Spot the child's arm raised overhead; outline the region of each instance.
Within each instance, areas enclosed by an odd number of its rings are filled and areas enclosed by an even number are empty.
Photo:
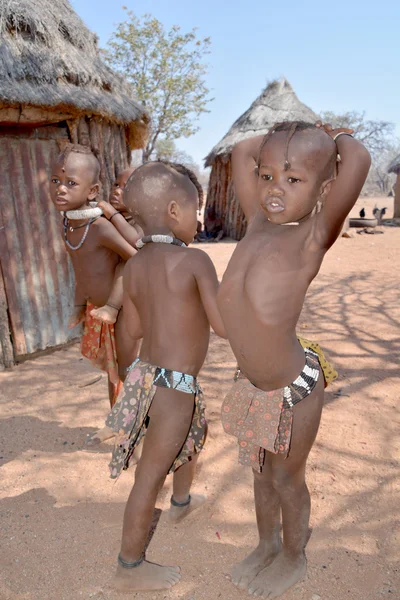
[[[201,250],[193,250],[196,254],[197,261],[196,265],[195,276],[201,299],[204,308],[209,322],[213,330],[218,336],[226,339],[226,334],[224,325],[217,306],[217,295],[219,284],[214,265],[208,255]]]
[[[336,142],[341,160],[337,177],[331,184],[325,200],[321,209],[316,218],[316,238],[319,246],[328,249],[335,241],[339,235],[344,221],[357,200],[367,177],[371,162],[371,158],[369,152],[360,142],[348,135],[349,130],[341,129],[332,130],[329,125],[324,125],[324,129]]]
[[[264,136],[260,135],[242,141],[235,145],[232,151],[232,176],[235,189],[235,193],[248,222],[250,222],[257,210],[258,206],[256,195],[258,174],[257,167],[258,154],[261,143]]]
[[[118,232],[114,226],[102,217],[98,222],[99,224],[99,241],[101,245],[113,251],[121,257],[125,261],[136,254],[137,250],[125,240],[123,236]]]
[[[101,201],[98,205],[103,211],[104,216],[108,219],[125,240],[132,246],[135,246],[137,241],[143,236],[142,229],[135,224],[128,223],[122,214],[118,211],[109,203],[105,201]]]
[[[143,338],[142,326],[138,312],[129,292],[130,283],[134,277],[131,274],[132,265],[130,260],[129,262],[125,265],[123,281],[123,322],[127,330],[129,337],[135,340]]]

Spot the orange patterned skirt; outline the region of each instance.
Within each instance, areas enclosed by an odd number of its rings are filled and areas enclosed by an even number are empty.
[[[114,406],[119,393],[122,388],[122,383],[119,378],[116,348],[115,341],[115,334],[114,325],[106,324],[90,315],[90,311],[97,307],[87,301],[83,335],[81,342],[81,352],[83,356],[90,360],[92,364],[101,370],[107,373],[109,380],[113,387],[113,394],[110,400],[111,408]]]

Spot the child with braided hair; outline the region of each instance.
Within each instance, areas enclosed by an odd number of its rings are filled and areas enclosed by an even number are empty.
[[[74,310],[69,323],[70,329],[84,321],[84,330],[81,347],[82,354],[107,373],[108,377],[110,406],[113,406],[121,386],[118,371],[118,349],[124,339],[126,329],[121,322],[108,326],[94,319],[90,314],[94,307],[104,305],[110,295],[116,268],[121,260],[126,261],[137,252],[135,248],[125,240],[113,225],[103,218],[101,209],[91,207],[90,203],[96,202],[100,188],[100,166],[96,157],[89,148],[78,145],[68,144],[53,165],[50,186],[51,199],[55,207],[63,216],[63,233],[66,249],[71,259],[74,270],[76,283]],[[138,341],[124,342],[125,355],[129,347],[133,357],[137,354]],[[95,436],[100,442],[110,436],[109,432],[103,430]]]
[[[226,432],[239,440],[239,461],[253,468],[255,507],[260,542],[255,550],[231,571],[232,582],[252,595],[270,599],[277,598],[303,577],[306,571],[305,547],[308,539],[310,497],[305,481],[306,462],[318,430],[324,395],[324,376],[327,383],[332,373],[315,345],[297,339],[296,326],[308,287],[319,271],[324,255],[339,236],[343,222],[357,199],[367,176],[370,164],[370,155],[361,143],[352,138],[350,129],[333,129],[329,125],[286,122],[275,125],[265,137],[259,136],[240,142],[232,151],[232,171],[236,194],[248,220],[247,233],[234,252],[220,287],[218,303],[229,341],[238,362],[236,380],[222,406],[222,421]],[[280,537],[280,517],[282,513],[283,542]],[[337,177],[336,168],[339,154],[340,162]]]

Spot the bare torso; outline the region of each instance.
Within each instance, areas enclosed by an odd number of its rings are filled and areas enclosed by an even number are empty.
[[[96,306],[102,306],[106,303],[111,290],[116,266],[120,260],[118,254],[100,243],[100,227],[105,224],[100,222],[105,219],[98,219],[90,226],[88,234],[85,241],[80,249],[76,250],[71,250],[67,245],[66,247],[72,262],[75,274],[76,285],[82,298],[89,300]],[[74,246],[78,245],[83,235],[85,228],[83,227],[72,231],[68,231],[68,241]]]
[[[237,246],[221,284],[218,296],[218,304],[232,348],[242,372],[257,387],[267,390],[280,388],[287,385],[297,377],[304,365],[304,353],[297,340],[296,327],[308,287],[320,268],[324,253],[321,249],[313,251],[309,242],[313,219],[298,225],[274,225],[262,218],[256,218],[251,224],[245,237]]]
[[[141,359],[155,365],[187,373],[196,376],[203,364],[208,349],[210,326],[200,295],[194,272],[199,250],[164,244],[148,244],[128,263],[129,267],[127,271],[129,294],[138,312],[143,332],[143,341],[140,354]]]

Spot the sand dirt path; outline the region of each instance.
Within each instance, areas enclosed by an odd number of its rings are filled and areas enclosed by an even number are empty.
[[[247,594],[235,589],[225,576],[231,564],[245,556],[257,541],[251,486],[251,472],[238,466],[236,442],[223,434],[219,416],[221,402],[229,385],[235,363],[228,344],[212,335],[210,351],[201,376],[208,402],[210,434],[194,490],[208,494],[207,504],[180,526],[169,526],[162,515],[147,556],[160,563],[179,564],[184,568],[182,582],[169,592],[120,596],[108,588],[119,546],[123,509],[131,484],[133,472],[124,473],[116,484],[108,478],[109,445],[97,453],[82,452],[84,438],[100,424],[107,408],[105,378],[86,387],[81,386],[96,379],[98,372],[80,357],[77,345],[25,363],[7,373],[1,373],[1,481],[0,492],[1,541],[0,600],[61,600],[135,598],[198,600],[245,599]],[[340,239],[327,256],[320,274],[311,287],[298,331],[320,343],[340,373],[340,379],[328,390],[320,431],[309,461],[308,480],[312,498],[312,534],[308,547],[308,572],[306,580],[287,593],[283,600],[391,600],[400,599],[399,437],[400,355],[400,229],[385,228],[384,235],[357,235],[352,239]],[[233,242],[201,246],[213,259],[221,276],[234,248]],[[160,495],[157,507],[166,510],[170,493],[170,480]]]

